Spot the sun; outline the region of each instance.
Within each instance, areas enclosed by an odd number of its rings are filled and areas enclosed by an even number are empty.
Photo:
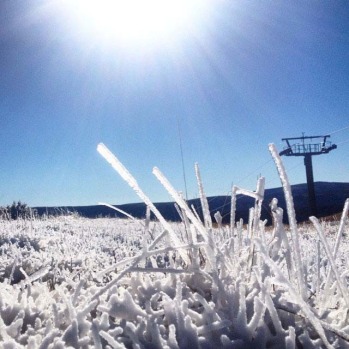
[[[80,21],[84,26],[105,37],[109,37],[115,40],[134,41],[142,41],[169,40],[188,31],[195,21],[199,14],[205,8],[205,0],[76,0],[75,5]]]

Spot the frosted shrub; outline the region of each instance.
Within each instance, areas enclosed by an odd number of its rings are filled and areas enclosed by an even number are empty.
[[[152,171],[172,196],[183,223],[167,223],[132,176],[105,146],[99,145],[98,149],[148,206],[146,221],[132,219],[102,219],[90,220],[77,217],[61,217],[22,223],[1,220],[0,253],[0,342],[2,348],[277,348],[349,348],[348,305],[348,264],[346,256],[349,249],[345,234],[349,200],[345,205],[340,223],[327,234],[329,226],[311,218],[314,225],[298,227],[295,220],[290,187],[280,159],[274,147],[269,146],[280,175],[287,199],[287,213],[293,222],[288,230],[282,223],[283,211],[274,199],[271,204],[273,227],[271,233],[266,233],[265,223],[259,219],[264,196],[264,178],[259,179],[255,193],[233,186],[231,216],[235,221],[236,195],[247,195],[256,199],[246,226],[240,221],[227,227],[221,224],[220,213],[214,214],[219,227],[214,229],[198,165],[195,165],[204,220],[203,223],[157,167]],[[154,212],[157,222],[150,222],[150,210]]]

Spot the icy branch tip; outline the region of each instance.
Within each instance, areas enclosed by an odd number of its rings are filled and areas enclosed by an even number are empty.
[[[157,166],[154,166],[152,172],[153,174],[158,173],[160,173],[161,172]]]
[[[97,150],[102,156],[104,152],[109,151],[108,149],[103,143],[99,143],[97,146]]]
[[[97,150],[100,154],[103,157],[110,163],[112,163],[115,157],[112,153],[103,143],[99,143],[97,147]]]
[[[101,142],[97,145],[97,149],[99,152],[99,148],[104,147],[106,146]]]

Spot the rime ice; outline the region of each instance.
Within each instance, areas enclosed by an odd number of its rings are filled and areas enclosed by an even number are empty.
[[[313,219],[314,225],[291,226],[290,230],[282,224],[283,212],[275,199],[271,204],[273,227],[269,229],[260,219],[260,206],[263,199],[264,179],[259,181],[256,192],[233,187],[231,216],[235,218],[236,197],[238,193],[254,197],[255,203],[247,226],[240,221],[229,226],[222,225],[220,213],[215,213],[218,229],[213,226],[198,165],[196,171],[203,210],[204,222],[200,221],[198,213],[191,210],[181,196],[158,169],[154,169],[154,174],[174,198],[183,223],[167,223],[159,216],[159,221],[149,221],[149,211],[154,207],[138,185],[136,181],[106,147],[100,145],[99,149],[105,158],[116,168],[129,184],[146,202],[149,208],[145,222],[134,219],[86,219],[75,217],[55,217],[31,221],[0,221],[0,346],[6,348],[189,348],[295,348],[301,346],[305,348],[349,348],[348,297],[348,266],[347,255],[349,251],[347,219],[349,201],[346,202],[341,221],[337,224],[322,222]],[[289,207],[293,203],[286,176],[275,147],[271,147],[285,190]]]

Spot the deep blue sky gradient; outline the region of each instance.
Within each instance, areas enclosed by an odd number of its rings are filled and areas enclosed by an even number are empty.
[[[180,123],[189,199],[198,195],[193,163],[199,163],[207,195],[228,195],[232,183],[254,190],[258,174],[265,175],[267,188],[281,186],[268,150],[268,143],[273,142],[282,150],[281,138],[330,133],[349,126],[349,1],[211,1],[210,12],[194,23],[192,28],[169,41],[151,45],[139,43],[113,43],[81,25],[63,1],[43,1],[5,0],[0,3],[0,206],[20,199],[33,206],[88,205],[101,201],[118,204],[140,201],[137,197],[95,150],[99,142],[105,143],[134,175],[143,189],[154,202],[171,200],[151,173],[152,166],[158,166],[178,190],[184,190],[178,128]],[[337,150],[313,159],[315,181],[349,182],[349,141],[349,128],[332,135],[331,140],[339,145]],[[305,182],[305,171],[302,158],[283,158],[292,184]]]

